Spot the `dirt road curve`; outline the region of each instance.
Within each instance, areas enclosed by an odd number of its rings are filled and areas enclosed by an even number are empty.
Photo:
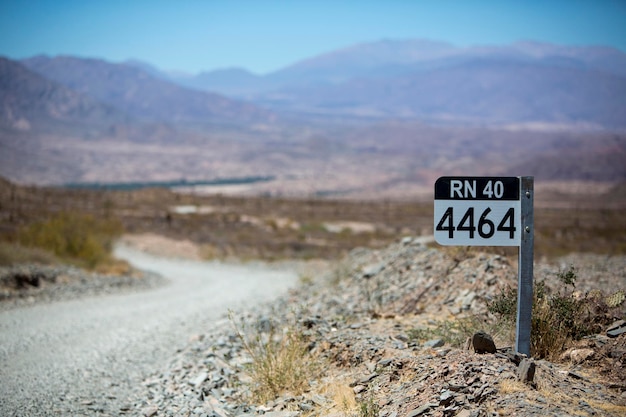
[[[129,405],[129,396],[149,372],[153,372],[193,335],[204,332],[222,318],[229,308],[266,301],[295,284],[296,273],[276,270],[259,265],[224,265],[215,263],[157,258],[127,247],[117,247],[116,254],[140,268],[161,274],[170,280],[170,284],[153,290],[37,305],[0,312],[0,416],[47,415],[117,415]]]

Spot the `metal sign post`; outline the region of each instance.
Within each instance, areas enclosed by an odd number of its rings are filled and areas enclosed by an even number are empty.
[[[519,246],[518,268],[518,289],[516,335],[516,351],[530,356],[530,340],[532,323],[534,218],[533,210],[534,188],[534,178],[530,176],[524,177],[441,177],[435,182],[434,217],[434,236],[437,243],[444,245],[485,246]]]
[[[530,356],[530,338],[532,323],[533,285],[533,265],[534,227],[534,177],[521,177],[520,186],[521,212],[521,218],[522,232],[518,258],[518,292],[517,309],[516,332],[516,351],[523,354]]]

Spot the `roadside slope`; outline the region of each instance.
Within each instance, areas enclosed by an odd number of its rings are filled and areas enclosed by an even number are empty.
[[[133,403],[133,415],[189,415],[248,416],[264,414],[281,417],[312,416],[352,417],[357,416],[444,416],[483,417],[500,415],[547,416],[622,416],[626,411],[626,389],[622,365],[626,359],[626,333],[612,339],[603,331],[579,342],[577,355],[569,350],[569,358],[553,360],[535,360],[536,372],[532,383],[525,384],[517,378],[522,357],[511,350],[513,329],[487,315],[485,302],[516,282],[516,261],[505,256],[457,248],[430,248],[420,239],[406,238],[381,250],[356,249],[328,276],[312,276],[305,284],[269,305],[247,308],[232,314],[232,321],[199,335],[146,380]],[[537,263],[534,276],[553,288],[558,288],[557,274],[571,265],[575,267],[579,278],[576,289],[584,293],[601,290],[610,293],[623,288],[626,278],[626,257],[577,254],[562,258],[552,264]],[[255,393],[269,381],[253,376],[251,365],[269,363],[267,352],[281,351],[291,332],[300,332],[308,349],[296,359],[297,364],[321,361],[317,376],[308,380],[303,392],[282,391],[262,399]],[[493,333],[498,352],[482,354],[463,348],[466,338],[482,328]],[[591,352],[583,359],[573,358],[582,352]],[[622,303],[618,315],[623,318],[626,304]],[[266,341],[279,339],[274,346]]]

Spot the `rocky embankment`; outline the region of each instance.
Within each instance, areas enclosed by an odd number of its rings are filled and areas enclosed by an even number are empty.
[[[470,417],[508,415],[515,416],[625,416],[626,409],[626,334],[602,333],[584,339],[554,362],[527,358],[513,352],[511,348],[514,330],[501,326],[487,313],[486,301],[495,298],[506,285],[515,285],[517,273],[514,261],[500,255],[429,248],[418,239],[405,238],[400,242],[380,251],[356,249],[332,271],[321,276],[314,273],[302,277],[302,286],[265,307],[235,312],[204,333],[193,336],[188,344],[142,384],[122,412],[131,415],[156,416],[244,416],[263,415],[276,417],[307,416],[455,416]],[[289,330],[301,332],[308,344],[308,355],[300,360],[316,362],[317,373],[303,393],[283,392],[277,397],[262,401],[254,400],[255,382],[248,371],[252,360],[246,345],[256,340],[267,340],[270,334],[279,339]],[[573,264],[578,274],[577,290],[583,293],[597,289],[609,292],[626,288],[626,257],[579,255],[561,259],[557,265],[536,265],[535,279],[545,279],[549,286],[556,286],[555,275]],[[491,353],[477,353],[466,336],[488,327],[498,349]],[[619,315],[624,318],[623,303]]]

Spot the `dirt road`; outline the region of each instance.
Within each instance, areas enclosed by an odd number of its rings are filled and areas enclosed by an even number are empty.
[[[124,246],[117,246],[116,255],[131,262],[136,267],[161,274],[170,280],[169,284],[153,290],[42,304],[0,312],[0,416],[45,415],[117,415],[128,406],[129,396],[141,383],[147,374],[154,371],[193,335],[204,332],[223,318],[228,309],[267,301],[294,285],[297,279],[296,272],[271,269],[260,264],[234,265],[155,257]]]

